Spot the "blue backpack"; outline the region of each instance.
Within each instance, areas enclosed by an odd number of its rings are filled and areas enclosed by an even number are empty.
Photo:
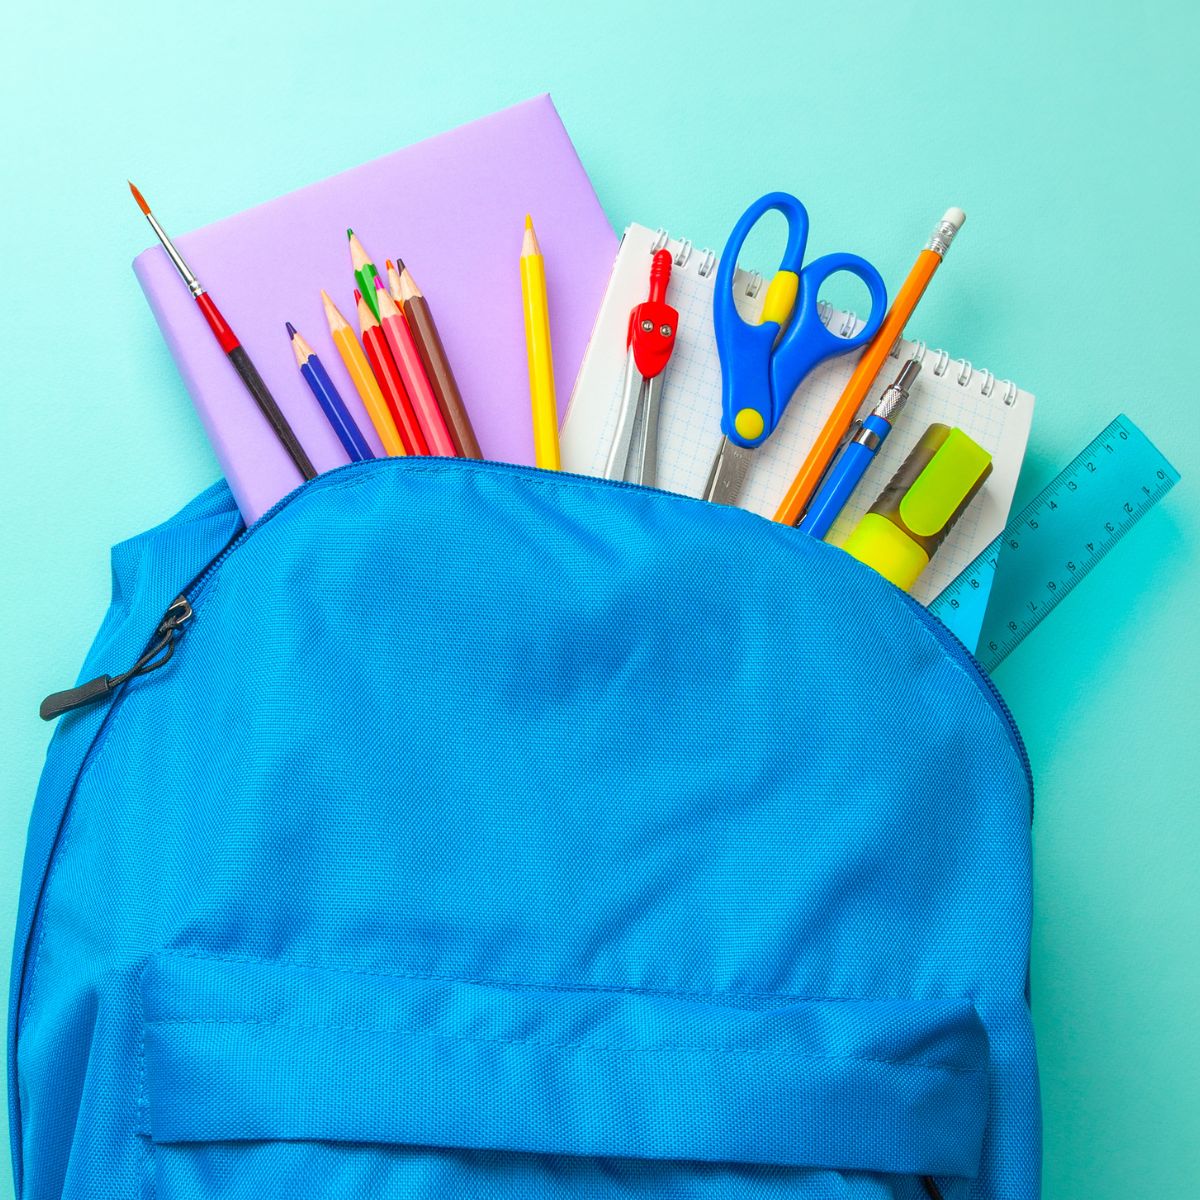
[[[662,1197],[714,1200],[1028,1200],[1039,1192],[1039,1110],[1028,992],[1031,785],[1028,761],[1006,705],[963,647],[919,605],[837,549],[744,512],[627,485],[485,463],[392,458],[342,468],[298,489],[246,531],[223,484],[207,491],[169,522],[113,550],[113,599],[77,690],[47,708],[63,710],[31,819],[12,975],[9,1033],[11,1133],[17,1192],[22,1199],[165,1200]]]

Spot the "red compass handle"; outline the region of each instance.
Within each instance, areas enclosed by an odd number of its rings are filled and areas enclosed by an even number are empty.
[[[666,302],[673,258],[667,249],[655,252],[651,263],[649,298],[631,310],[627,344],[632,348],[637,369],[644,378],[650,379],[662,372],[671,357],[678,325],[678,312]]]

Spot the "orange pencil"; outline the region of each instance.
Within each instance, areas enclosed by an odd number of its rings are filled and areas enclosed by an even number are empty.
[[[837,450],[867,397],[884,363],[944,257],[954,237],[965,220],[962,209],[952,208],[941,219],[896,296],[876,335],[867,346],[841,397],[830,414],[774,516],[776,522],[793,525],[800,521]]]
[[[336,307],[326,292],[322,289],[321,296],[332,339],[359,395],[386,453],[391,456],[403,456],[406,451],[383,396],[353,329]]]
[[[432,455],[446,457],[456,457],[457,453],[405,317],[377,276],[374,281],[376,296],[376,309],[387,343],[413,405],[419,423]]]

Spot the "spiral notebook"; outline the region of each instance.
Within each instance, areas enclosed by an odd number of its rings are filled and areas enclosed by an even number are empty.
[[[646,297],[651,254],[666,245],[674,261],[667,301],[680,312],[675,348],[664,377],[659,432],[658,482],[663,489],[690,496],[701,496],[720,440],[721,378],[712,322],[715,255],[640,225],[627,228],[570,402],[560,439],[564,470],[602,475],[621,401],[629,310]],[[906,358],[916,355],[924,365],[904,413],[827,540],[841,542],[933,421],[959,426],[993,454],[993,471],[978,497],[960,519],[913,591],[916,598],[926,605],[1005,527],[1032,423],[1033,395],[944,351],[901,338],[863,408],[869,412]],[[855,356],[848,355],[824,363],[807,377],[774,434],[757,451],[738,503],[761,516],[771,517],[854,368]],[[735,276],[735,302],[746,320],[756,321],[766,292],[761,274],[739,270]],[[822,320],[842,336],[852,336],[861,325],[855,316],[822,304]]]

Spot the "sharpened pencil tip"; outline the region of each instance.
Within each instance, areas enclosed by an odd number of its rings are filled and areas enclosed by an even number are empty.
[[[375,290],[385,290],[385,284],[379,275],[376,273],[373,279]]]
[[[402,274],[405,270],[405,264],[401,258],[397,257],[395,260],[395,269]]]
[[[320,289],[320,293],[325,312],[326,318],[330,326],[331,330],[335,331],[340,328],[344,320],[328,294],[324,289]]]
[[[290,338],[295,339],[297,331],[293,325],[289,320],[285,325]]]
[[[130,191],[144,215],[150,215],[150,208],[138,188],[131,181],[127,180]]]
[[[347,235],[348,239],[354,238],[354,232],[352,228],[347,228]]]
[[[525,220],[525,229],[532,231],[533,229],[533,224],[532,220],[531,215],[527,213]]]
[[[353,294],[356,305],[362,300],[362,296],[360,290],[356,288],[353,290]]]

